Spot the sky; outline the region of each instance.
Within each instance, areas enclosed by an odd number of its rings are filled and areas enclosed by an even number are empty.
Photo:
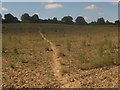
[[[112,22],[118,19],[118,3],[116,2],[54,2],[51,0],[48,1],[50,2],[3,2],[2,5],[2,16],[4,16],[4,14],[10,13],[15,16],[20,20],[21,15],[25,13],[27,13],[31,16],[35,14],[36,14],[42,19],[46,19],[50,18],[57,17],[58,19],[59,20],[65,16],[69,16],[68,15],[72,16],[74,20],[79,16],[83,16],[87,22],[95,21],[99,18],[102,17],[106,19],[104,20],[108,20]]]

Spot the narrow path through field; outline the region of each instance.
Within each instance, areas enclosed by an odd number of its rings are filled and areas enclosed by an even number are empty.
[[[59,51],[55,44],[54,44],[43,35],[43,32],[42,34],[39,30],[39,32],[43,39],[49,43],[51,47],[51,48],[53,51],[53,68],[52,66],[54,73],[54,74],[57,80],[62,84],[61,88],[68,88],[73,86],[69,84],[71,83],[68,81],[68,77],[65,77],[61,75],[61,67],[62,69],[60,62],[61,59],[64,59],[61,57],[59,57]]]

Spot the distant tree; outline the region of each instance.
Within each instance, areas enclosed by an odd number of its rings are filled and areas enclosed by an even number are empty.
[[[106,23],[108,25],[115,24],[107,20]]]
[[[5,23],[5,20],[3,19],[1,13],[0,15],[0,23]]]
[[[107,20],[106,23],[107,25],[111,23]]]
[[[55,17],[52,19],[49,18],[42,21],[45,23],[58,23],[57,18]]]
[[[20,23],[20,22],[17,17],[14,17],[14,23]]]
[[[54,22],[53,21],[52,19],[48,18],[47,22],[50,23]]]
[[[79,16],[78,16],[75,21],[76,21],[76,24],[82,25],[86,25],[87,23],[83,17]]]
[[[26,13],[22,15],[21,18],[22,22],[27,23],[29,23],[31,21],[30,18],[30,17],[28,13]]]
[[[36,14],[35,14],[31,17],[30,18],[30,22],[34,23],[38,23],[39,21],[39,16]]]
[[[9,13],[4,15],[5,21],[6,23],[10,23],[14,22],[14,16],[11,14]]]
[[[5,21],[6,20],[2,19],[2,23],[5,23]]]
[[[39,19],[39,23],[42,23],[44,21],[41,19]]]
[[[105,24],[105,22],[104,18],[100,18],[97,20],[97,24],[101,25]]]
[[[48,21],[49,20],[46,19],[42,20],[42,23],[48,23]]]
[[[65,24],[73,24],[73,18],[70,16],[66,16],[64,17],[63,17],[61,21]]]
[[[9,14],[5,14],[4,17],[6,19],[2,20],[2,21],[6,23],[19,23],[20,21],[16,18],[18,17],[14,17],[12,14],[8,13]]]
[[[36,14],[32,15],[34,16],[29,16],[29,14],[28,13],[24,13],[21,17],[21,21],[25,23],[51,23],[66,24],[73,24],[74,22],[73,23],[73,18],[70,16],[64,16],[61,20],[57,20],[57,17],[55,17],[52,19],[39,19],[39,16]],[[1,13],[0,16],[0,24],[1,22],[6,23],[20,23],[20,22],[17,17],[15,17],[11,14],[9,13],[4,15],[4,19],[3,20]],[[94,21],[88,24],[90,25],[105,25],[106,24],[107,25],[112,24],[116,24],[116,25],[120,24],[120,20],[116,20],[114,23],[107,20],[106,22],[104,19],[105,18],[98,18],[96,23],[96,21]],[[87,23],[84,18],[85,17],[79,16],[75,19],[75,23],[81,25],[86,25],[89,23]]]
[[[115,23],[116,25],[120,25],[120,20],[116,20]]]
[[[92,23],[88,23],[91,25],[96,25],[98,23],[95,21],[90,22]]]
[[[57,21],[59,22],[57,23],[62,24],[62,21],[60,20]]]
[[[56,17],[53,18],[53,23],[58,23],[58,21]]]

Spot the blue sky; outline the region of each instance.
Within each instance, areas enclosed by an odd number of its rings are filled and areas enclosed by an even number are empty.
[[[96,21],[97,19],[98,18],[103,17],[108,20],[110,21],[114,21],[118,19],[118,5],[117,3],[107,2],[3,2],[2,5],[2,15],[6,14],[7,13],[12,13],[12,14],[20,19],[20,16],[24,13],[29,13],[29,15],[38,14],[40,18],[44,19],[56,17],[60,20],[63,16],[67,16],[68,15],[72,16],[74,20],[75,20],[77,16],[83,16],[86,20],[87,22]]]

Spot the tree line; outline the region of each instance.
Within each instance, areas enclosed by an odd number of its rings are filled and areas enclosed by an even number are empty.
[[[18,19],[18,18],[9,13],[4,15],[4,19],[3,20],[1,13],[0,15],[0,19],[2,23],[48,23],[63,24],[70,24],[85,25],[112,25],[110,24],[115,25],[116,25],[120,24],[120,20],[116,20],[115,22],[111,22],[107,20],[106,22],[105,19],[102,17],[97,19],[97,21],[93,21],[89,23],[87,23],[85,19],[83,18],[85,17],[79,16],[75,19],[75,22],[73,22],[73,18],[70,16],[65,16],[60,20],[57,19],[57,17],[55,17],[52,19],[40,19],[38,15],[36,14],[35,14],[32,16],[31,17],[28,13],[24,13],[21,17],[21,21],[19,20]]]

